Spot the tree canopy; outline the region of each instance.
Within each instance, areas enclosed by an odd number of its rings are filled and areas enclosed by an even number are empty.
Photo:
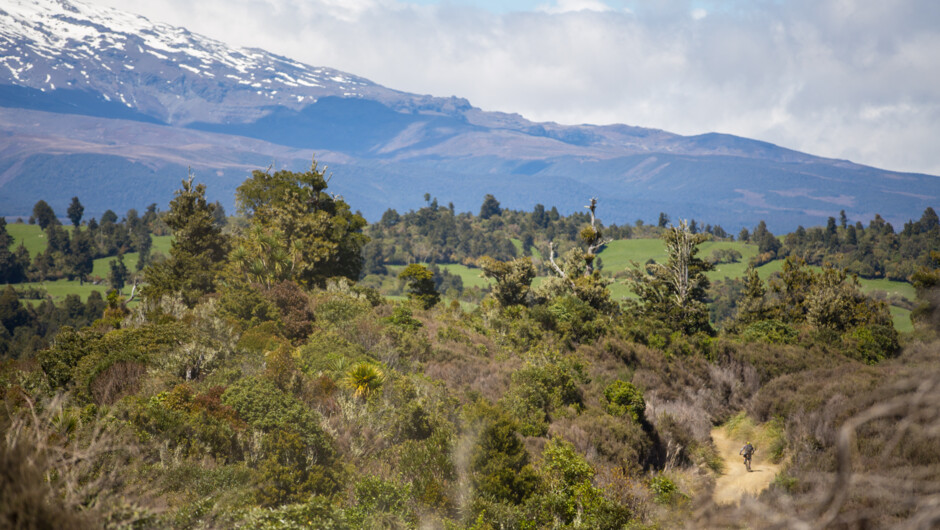
[[[193,306],[201,296],[214,291],[216,279],[223,265],[229,249],[228,239],[214,222],[214,206],[206,201],[204,184],[193,185],[194,175],[190,174],[189,179],[182,181],[182,186],[170,203],[170,209],[164,220],[174,233],[169,259],[151,265],[145,272],[147,283],[143,291],[144,295],[151,298],[158,298],[164,294],[180,293],[187,305]]]
[[[358,279],[362,266],[361,249],[369,239],[361,233],[367,222],[360,214],[352,212],[349,206],[342,198],[325,192],[328,183],[324,171],[319,169],[315,160],[308,171],[301,173],[284,170],[274,172],[257,170],[237,189],[236,199],[239,210],[250,218],[251,231],[238,241],[234,257],[238,271],[249,280],[267,284],[289,279],[305,286],[323,286],[329,278],[342,277],[354,280]]]

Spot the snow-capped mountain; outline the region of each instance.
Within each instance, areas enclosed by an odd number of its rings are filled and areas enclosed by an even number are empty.
[[[0,73],[15,84],[45,91],[72,89],[95,92],[108,101],[115,101],[169,124],[182,125],[195,121],[245,120],[262,115],[261,107],[268,105],[301,108],[325,95],[361,97],[393,101],[395,93],[364,79],[328,68],[313,68],[261,50],[235,48],[177,27],[151,22],[143,17],[104,7],[66,0],[7,0],[0,8]]]
[[[239,48],[132,14],[70,0],[5,0],[0,6],[0,215],[24,215],[40,197],[61,210],[71,197],[78,194],[91,212],[166,203],[188,167],[193,167],[215,197],[230,205],[233,191],[251,170],[272,164],[301,170],[315,153],[341,177],[331,183],[370,218],[375,219],[386,209],[417,207],[426,191],[466,211],[478,208],[484,194],[493,193],[509,208],[530,208],[536,203],[556,205],[564,211],[580,210],[586,196],[601,196],[607,223],[656,218],[661,210],[678,217],[696,217],[733,228],[766,219],[773,230],[821,223],[844,208],[851,219],[867,221],[877,212],[896,223],[918,215],[927,205],[938,206],[940,179],[932,176],[895,173],[792,151],[762,142],[721,134],[686,137],[659,130],[624,125],[604,126],[533,123],[518,115],[482,111],[461,98],[410,94],[383,87],[364,78],[325,67],[310,66],[260,50]]]

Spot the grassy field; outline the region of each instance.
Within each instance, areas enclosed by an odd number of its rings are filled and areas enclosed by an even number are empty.
[[[34,225],[13,223],[9,223],[5,226],[7,231],[15,241],[11,246],[11,250],[15,250],[22,242],[32,257],[38,253],[44,251],[47,245],[47,241],[42,231],[38,225]]]
[[[78,281],[63,280],[16,284],[17,290],[24,290],[32,287],[45,290],[49,296],[51,296],[54,302],[58,303],[64,300],[68,294],[78,294],[84,302],[93,291],[98,291],[104,299],[109,287],[106,283],[95,285],[91,282],[87,282],[83,285],[79,285]],[[29,300],[26,302],[36,305],[40,303],[40,300]],[[128,296],[130,289],[130,285],[124,290],[124,294]]]
[[[658,239],[632,239],[614,241],[607,245],[599,255],[602,261],[604,270],[607,274],[615,274],[628,268],[632,260],[642,265],[651,259],[662,264],[667,258],[663,242]],[[741,277],[746,269],[748,261],[757,254],[757,246],[736,242],[729,242],[723,241],[717,242],[709,241],[700,245],[698,256],[704,258],[710,257],[714,251],[721,249],[732,249],[741,253],[742,257],[739,262],[722,264],[708,274],[710,280],[716,280],[728,277]]]
[[[913,331],[913,325],[910,318],[911,311],[906,309],[894,306],[890,306],[890,310],[894,326],[900,333],[908,333]]]
[[[90,277],[103,280],[98,286],[88,281],[82,286],[78,280],[69,281],[64,279],[55,281],[23,283],[15,285],[19,289],[27,289],[33,287],[44,289],[57,302],[63,300],[67,294],[78,294],[84,301],[93,290],[99,290],[103,296],[109,288],[106,282],[110,271],[110,262],[116,259],[115,257],[96,258]],[[14,238],[16,246],[22,241],[32,256],[46,249],[46,241],[38,225],[16,224],[7,224],[7,230]],[[152,256],[159,252],[168,256],[173,236],[153,236]],[[124,255],[124,263],[130,273],[135,273],[139,255],[135,252]],[[131,284],[124,289],[123,295],[130,295]]]
[[[482,277],[482,273],[481,269],[468,267],[461,264],[438,264],[439,268],[446,271],[451,274],[459,276],[463,283],[464,288],[469,288],[476,287],[485,288],[489,286],[491,280]],[[391,265],[387,267],[390,274],[397,275],[405,267],[401,265]],[[427,266],[427,263],[421,265]]]
[[[522,246],[522,240],[515,238],[510,239],[516,250],[518,256],[523,256],[524,252]],[[536,246],[532,246],[530,250],[533,258],[540,259],[543,257]]]

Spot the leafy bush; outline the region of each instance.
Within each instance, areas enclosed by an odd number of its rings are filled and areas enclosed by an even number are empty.
[[[273,509],[259,508],[252,509],[243,520],[238,524],[238,528],[242,528],[254,530],[296,530],[310,528],[315,528],[324,530],[345,529],[350,527],[345,518],[345,514],[331,503],[325,496],[314,496],[302,503],[285,505]]]
[[[529,457],[517,431],[517,424],[504,413],[498,409],[478,403],[473,413],[481,428],[470,458],[471,481],[475,495],[494,501],[518,505],[522,503],[536,491],[539,483],[538,476],[529,462]]]
[[[278,428],[264,436],[262,443],[263,458],[258,464],[260,479],[256,492],[256,498],[262,506],[275,506],[302,501],[314,494],[331,494],[338,488],[337,477],[330,467],[316,464],[318,455],[310,456],[310,451],[316,452],[318,448],[312,448],[301,434],[289,428]]]
[[[868,364],[874,364],[887,358],[895,356],[900,350],[900,346],[897,332],[893,327],[884,325],[862,325],[846,334],[843,339],[850,356],[858,359]]]
[[[284,336],[296,344],[306,339],[312,330],[314,315],[310,308],[310,301],[306,293],[296,283],[289,281],[284,281],[264,290],[264,297],[277,308],[280,314],[280,320],[283,324]]]
[[[249,329],[243,333],[236,344],[236,348],[242,351],[259,354],[277,349],[281,345],[289,343],[285,339],[281,337],[277,322],[269,321],[260,324]]]
[[[565,356],[553,351],[531,353],[524,367],[512,374],[512,385],[502,401],[507,409],[520,424],[520,429],[523,434],[530,436],[541,436],[547,432],[552,413],[561,407],[570,406],[579,412],[583,407],[583,396],[579,384],[588,380],[581,362],[575,356]]]
[[[247,426],[237,416],[233,409],[221,403],[220,397],[223,392],[222,387],[215,387],[202,394],[197,394],[190,385],[182,384],[170,391],[161,393],[149,399],[141,399],[136,402],[131,412],[131,419],[141,437],[156,437],[167,442],[169,446],[183,455],[195,457],[209,455],[227,462],[234,462],[243,459],[243,447],[237,436]]]
[[[412,526],[418,521],[410,501],[412,493],[412,486],[407,483],[399,483],[376,477],[365,477],[356,483],[354,488],[356,501],[356,506],[347,512],[351,525],[360,527],[390,526],[375,524],[381,521],[387,521],[388,514],[399,519],[404,523]]]
[[[631,383],[618,380],[612,383],[605,389],[604,394],[607,401],[607,411],[614,416],[621,416],[625,414],[629,414],[633,421],[640,423],[645,422],[645,404],[642,393],[636,386]]]
[[[649,482],[649,487],[652,492],[657,503],[664,504],[671,504],[682,495],[674,481],[662,475],[658,475],[651,478]]]
[[[243,329],[257,326],[265,322],[279,322],[280,316],[277,306],[257,288],[242,282],[230,281],[222,288],[219,304],[220,314],[226,317],[232,318],[241,323]]]
[[[422,326],[421,322],[414,318],[411,310],[406,305],[397,305],[393,311],[392,315],[386,319],[387,322],[404,331],[415,331]]]
[[[452,434],[438,427],[428,438],[421,440],[407,440],[398,446],[396,450],[399,458],[399,470],[403,479],[408,482],[417,501],[428,507],[443,510],[447,513],[452,512],[457,504],[457,470],[455,465],[454,442]]]
[[[798,335],[796,331],[790,326],[776,319],[770,319],[755,322],[746,327],[741,334],[742,341],[751,342],[764,342],[772,344],[792,344],[796,342]]]
[[[630,521],[631,513],[627,507],[618,505],[605,497],[602,491],[594,486],[591,482],[595,472],[583,457],[576,452],[572,444],[558,438],[554,438],[545,445],[542,462],[540,466],[544,487],[542,493],[532,498],[527,504],[526,508],[538,525],[544,527],[622,528]]]

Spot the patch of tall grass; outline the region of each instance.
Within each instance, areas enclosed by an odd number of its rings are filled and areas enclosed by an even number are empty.
[[[787,442],[782,418],[774,418],[762,424],[758,424],[743,411],[741,411],[726,422],[722,427],[730,438],[742,440],[742,447],[745,441],[750,441],[757,450],[758,455],[766,455],[765,458],[774,463],[778,463],[784,458]]]

